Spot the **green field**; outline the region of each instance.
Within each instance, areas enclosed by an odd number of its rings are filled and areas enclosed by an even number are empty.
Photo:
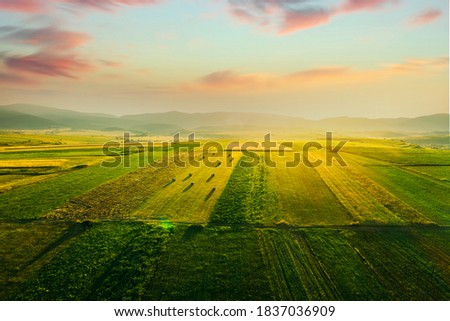
[[[233,172],[228,183],[223,192],[220,196],[212,212],[211,218],[211,222],[215,223],[236,224],[242,223],[253,224],[271,223],[278,221],[277,210],[277,195],[271,187],[268,178],[268,171],[262,159],[257,166],[253,167],[246,166],[245,163],[250,161],[249,157],[244,155]]]
[[[94,144],[98,144],[101,137],[76,137],[9,133],[1,136],[0,168],[0,299],[5,300],[450,300],[450,214],[449,151],[417,147],[395,140],[351,139],[341,154],[348,166],[285,167],[284,163],[293,157],[290,151],[284,156],[258,152],[259,160],[254,167],[247,166],[251,154],[227,151],[218,166],[178,167],[171,161],[164,167],[138,166],[138,154],[131,154],[130,167],[103,168],[100,163],[107,158]],[[310,155],[315,159],[325,160],[323,149]],[[150,161],[159,161],[164,155],[159,150]],[[274,168],[267,165],[268,156],[278,165]],[[206,154],[196,153],[196,159],[201,160]]]

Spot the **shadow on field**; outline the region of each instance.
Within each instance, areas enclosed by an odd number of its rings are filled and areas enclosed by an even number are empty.
[[[38,254],[24,266],[21,268],[24,269],[30,266],[50,252],[62,245],[64,243],[74,238],[75,238],[81,234],[91,226],[90,222],[87,221],[82,223],[73,223],[61,237],[54,242],[50,244]]]
[[[205,198],[205,202],[209,200],[210,198],[214,193],[216,189],[215,187],[213,188],[212,188],[210,192],[209,192]]]
[[[162,187],[165,188],[166,188],[173,184],[173,183],[177,180],[173,179],[167,183]]]
[[[190,190],[194,185],[194,183],[190,183],[183,191],[184,192],[186,192]]]
[[[204,229],[205,228],[201,225],[190,225],[186,230],[182,238],[182,240],[183,242],[192,240],[193,239],[198,235],[202,233]]]

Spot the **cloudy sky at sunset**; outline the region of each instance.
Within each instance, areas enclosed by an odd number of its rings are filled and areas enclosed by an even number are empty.
[[[101,0],[0,0],[0,104],[29,103],[82,111],[124,114],[177,110],[186,112],[239,111],[271,113],[317,118],[337,116],[398,117],[448,112],[448,44],[449,0]]]

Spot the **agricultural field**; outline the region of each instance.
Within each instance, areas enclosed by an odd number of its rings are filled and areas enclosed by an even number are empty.
[[[67,244],[69,244],[71,239],[80,234],[84,228],[81,224],[70,222],[54,222],[50,223],[39,221],[24,221],[10,222],[2,221],[0,224],[1,229],[0,238],[2,246],[0,250],[1,256],[0,266],[2,272],[0,282],[0,295],[4,297],[8,293],[14,289],[16,284],[19,284],[28,278],[30,274],[37,270],[47,263],[62,248]]]
[[[245,154],[240,160],[238,165],[230,177],[229,182],[220,196],[212,212],[211,223],[237,224],[241,223],[254,224],[260,224],[274,222],[278,221],[277,212],[277,195],[270,185],[267,176],[268,169],[265,166],[262,158],[256,166],[252,167],[245,165],[252,160]]]
[[[161,160],[174,154],[172,149],[154,151],[148,163],[138,164],[141,156],[135,149],[129,156],[120,149],[118,156],[104,156],[99,146],[101,136],[53,137],[46,133],[6,133],[0,140],[0,218],[0,300],[450,300],[450,214],[449,151],[416,147],[402,141],[351,138],[341,153],[346,165],[310,167],[302,163],[295,167],[284,166],[303,145],[282,155],[277,153],[226,151],[221,161],[212,166],[178,166],[174,160],[162,165]],[[309,159],[326,161],[326,150],[313,150]],[[120,161],[116,167],[102,167],[103,161]],[[194,156],[199,161],[210,155],[198,151]],[[257,154],[255,166],[248,165]],[[269,157],[277,166],[269,167]],[[186,160],[187,154],[180,152],[181,159]],[[130,166],[123,166],[127,157]]]
[[[389,193],[402,201],[403,205],[413,209],[416,214],[420,212],[421,216],[416,216],[416,221],[439,223],[448,226],[450,223],[450,203],[448,199],[450,186],[449,182],[442,178],[450,168],[445,162],[435,165],[424,166],[419,164],[412,166],[406,166],[383,162],[378,161],[364,157],[350,154],[346,159],[351,163],[353,168],[357,169],[366,179],[369,179]]]
[[[377,142],[378,146],[372,146],[373,144],[370,140],[368,141],[363,140],[354,142],[350,141],[348,145],[344,147],[343,152],[354,154],[377,160],[388,162],[393,164],[410,165],[414,166],[421,165],[425,165],[450,166],[450,150],[439,150],[424,148],[414,145],[388,140],[384,141],[382,140]]]
[[[132,161],[130,168],[124,167],[108,168],[102,167],[100,163],[95,165],[87,166],[80,166],[56,175],[41,176],[43,179],[33,184],[10,190],[0,194],[0,209],[2,219],[27,219],[39,217],[56,208],[64,204],[75,197],[83,194],[100,185],[109,181],[120,177],[137,169],[138,165],[138,161]],[[138,157],[133,155],[134,160]]]
[[[202,163],[199,168],[189,167],[173,173],[172,177],[168,180],[169,174],[164,174],[165,179],[159,189],[150,195],[145,202],[131,216],[135,218],[149,218],[165,220],[169,220],[173,222],[202,223],[208,223],[214,205],[224,189],[233,170],[240,160],[241,152],[230,153],[227,156],[230,166],[209,167]]]
[[[100,300],[104,299],[133,300],[139,299],[146,286],[145,281],[151,277],[151,273],[155,269],[159,255],[164,249],[168,231],[142,223],[137,222],[128,224],[107,223],[91,226],[83,233],[69,246],[61,250],[60,254],[24,283],[20,290],[14,293],[11,298],[17,300],[25,299],[30,300]]]
[[[279,199],[277,209],[280,216],[280,221],[291,225],[300,226],[323,225],[343,225],[350,224],[355,221],[353,217],[328,186],[321,178],[317,169],[305,166],[299,166],[290,168],[281,165],[292,159],[292,155],[281,156],[274,152],[272,158],[279,166],[267,169],[269,184],[275,188],[275,192]]]
[[[404,166],[403,169],[406,169],[411,171],[434,179],[445,183],[449,183],[450,181],[450,166]]]

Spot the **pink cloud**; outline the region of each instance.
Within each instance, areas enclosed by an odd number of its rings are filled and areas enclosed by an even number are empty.
[[[37,75],[55,77],[77,78],[77,74],[89,71],[93,69],[92,64],[83,59],[80,59],[75,52],[76,48],[90,40],[90,36],[86,34],[77,32],[63,30],[55,26],[51,26],[44,28],[36,29],[4,27],[0,30],[6,31],[6,34],[0,38],[0,41],[29,45],[35,48],[35,53],[24,55],[1,54],[0,58],[3,62],[7,72],[3,74],[3,80],[9,80],[10,82],[15,80],[19,83],[18,79],[11,76],[11,74],[19,73],[25,79],[29,79],[33,75]]]
[[[390,4],[394,4],[398,2],[397,0],[346,0],[340,7],[339,11],[346,12],[348,13],[351,12],[367,10],[373,10],[378,9],[386,5]]]
[[[95,69],[94,62],[98,65],[113,67],[122,65],[115,61],[95,59],[85,59],[77,53],[77,49],[91,40],[91,36],[85,33],[61,29],[59,26],[51,26],[40,28],[24,28],[4,26],[0,29],[0,42],[31,46],[34,50],[28,54],[17,55],[6,53],[0,53],[0,61],[4,63],[0,70],[0,83],[23,85],[40,83],[44,76],[49,77],[59,77],[77,79],[79,75]],[[0,11],[11,11],[32,14],[44,14],[62,8],[87,11],[96,10],[111,12],[124,7],[152,5],[157,4],[165,0],[0,0]]]
[[[350,68],[341,66],[335,67],[325,67],[302,70],[290,74],[282,75],[259,73],[242,74],[231,70],[217,71],[199,78],[189,84],[182,86],[182,90],[190,91],[221,92],[239,91],[250,92],[286,91],[329,86],[338,86],[352,84],[358,84],[377,81],[391,77],[397,77],[406,76],[410,77],[414,74],[420,76],[425,73],[429,73],[440,72],[448,70],[449,59],[448,56],[428,59],[410,59],[401,63],[384,65],[376,69],[366,70],[354,70]]]
[[[10,41],[14,43],[20,43],[30,45],[37,47],[46,48],[56,50],[69,50],[80,46],[89,41],[91,38],[88,34],[77,32],[62,30],[54,26],[37,29],[14,29],[1,38],[4,41]]]
[[[81,7],[88,8],[105,11],[115,11],[113,10],[122,6],[140,6],[153,5],[161,2],[161,0],[57,0],[58,2],[62,2],[70,4],[77,7]]]
[[[306,29],[312,28],[323,24],[328,23],[333,13],[323,10],[306,10],[304,11],[287,11],[285,14],[283,23],[279,30],[279,34],[283,35],[301,30]]]
[[[16,71],[53,77],[59,76],[69,78],[77,78],[76,74],[93,70],[92,65],[72,55],[58,55],[40,52],[42,53],[38,53],[24,56],[10,56],[4,58],[4,63],[6,67]]]
[[[30,13],[34,13],[42,11],[43,7],[43,3],[41,1],[37,0],[0,0],[0,10],[18,12]]]
[[[334,16],[338,15],[355,13],[361,11],[372,11],[396,3],[401,0],[344,0],[340,5],[325,7],[311,1],[301,0],[228,0],[229,6],[229,11],[232,17],[239,21],[260,26],[272,26],[272,28],[264,28],[267,30],[276,29],[278,34],[284,35],[302,30],[317,27],[329,23]]]
[[[239,74],[231,70],[227,70],[223,71],[219,71],[209,74],[198,79],[195,85],[202,88],[209,88],[219,90],[236,89],[240,90],[257,86],[258,87],[267,84],[271,77],[266,75],[258,74]]]
[[[231,70],[217,71],[199,78],[194,82],[184,87],[188,89],[198,90],[227,91],[242,90],[247,91],[270,90],[274,90],[294,88],[300,86],[307,86],[319,83],[327,82],[344,77],[346,73],[351,73],[348,67],[326,67],[322,68],[302,70],[297,72],[285,75],[280,75],[260,73],[241,74]]]
[[[87,8],[111,12],[118,8],[128,6],[126,7],[138,6],[153,5],[159,3],[164,0],[0,0],[0,10],[28,13],[44,12],[51,8],[50,4],[67,4],[75,8],[81,8],[85,9]]]
[[[416,25],[421,25],[428,24],[433,22],[442,16],[442,12],[439,10],[434,9],[430,9],[416,16],[411,20],[411,24]]]

